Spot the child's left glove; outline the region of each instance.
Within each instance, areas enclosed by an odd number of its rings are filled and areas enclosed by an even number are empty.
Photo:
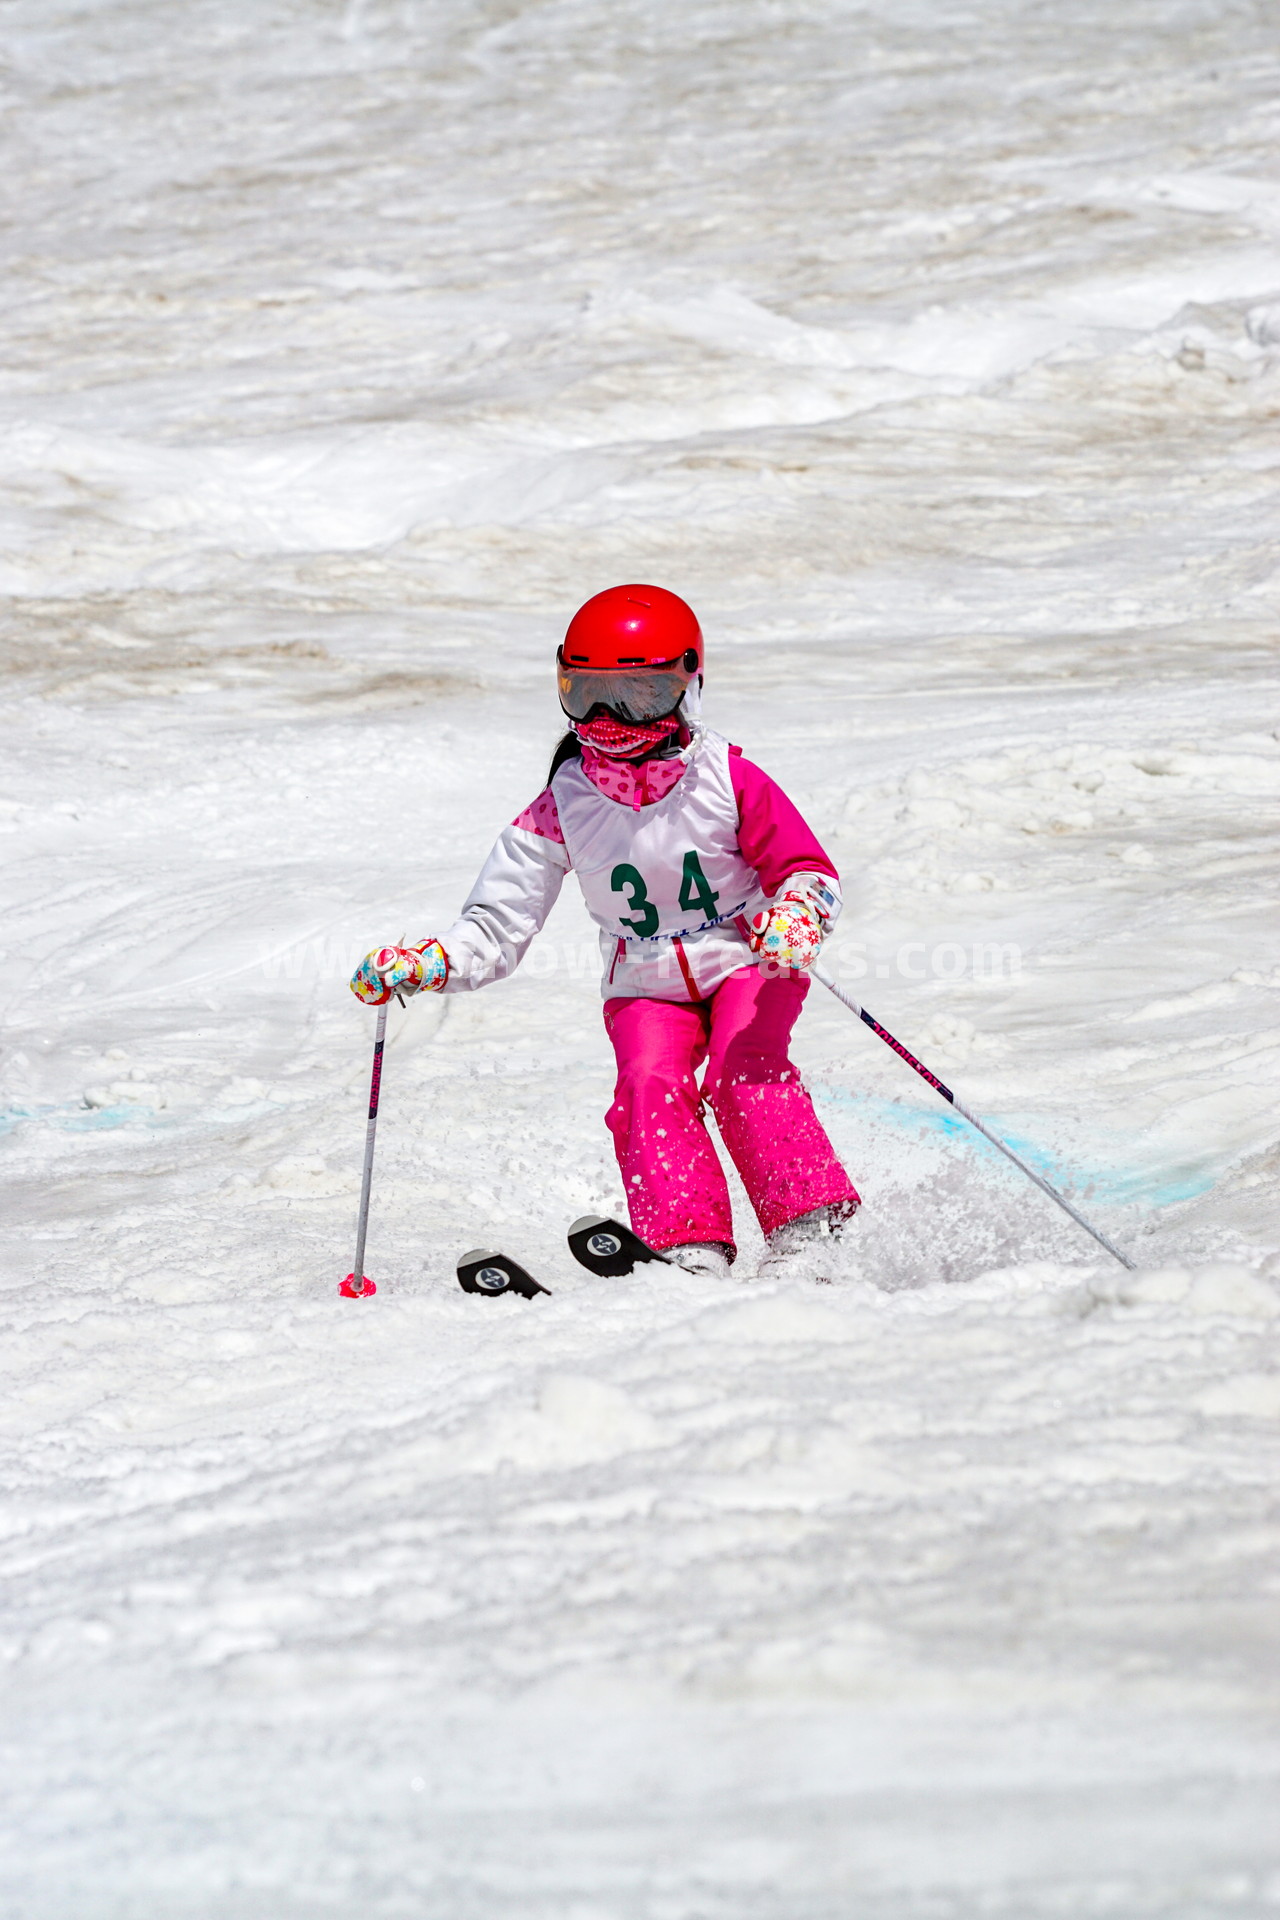
[[[411,948],[394,946],[375,949],[364,957],[349,983],[352,992],[367,1005],[382,1005],[396,993],[408,996],[421,990],[441,991],[447,981],[449,966],[448,958],[438,941],[429,940]]]
[[[754,917],[749,938],[750,949],[759,955],[761,963],[804,971],[814,963],[838,909],[838,899],[827,876],[815,873],[791,875],[774,901]]]

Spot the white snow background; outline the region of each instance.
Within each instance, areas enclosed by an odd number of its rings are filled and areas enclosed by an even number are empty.
[[[1027,1920],[1280,1914],[1280,1256],[1277,1252],[1280,307],[1280,37],[1263,0],[182,0],[4,0],[2,313],[3,875],[3,1907],[4,1920]],[[947,1112],[855,1019],[815,988],[797,1050],[866,1206],[830,1286],[757,1274],[754,1227],[728,1286],[664,1272],[593,1281],[564,1252],[567,1221],[622,1200],[602,1121],[612,1081],[584,912],[568,895],[527,967],[487,993],[394,1015],[368,1253],[374,1300],[338,1300],[351,1252],[372,1024],[344,980],[369,944],[447,924],[497,829],[538,791],[557,728],[551,650],[586,594],[637,577],[683,592],[708,633],[708,717],[789,786],[846,871],[841,965],[875,1011],[1134,1253],[1128,1276]],[[554,1291],[536,1302],[463,1296],[453,1263],[487,1241],[523,1257]],[[974,943],[1017,945],[1019,977],[974,978]]]

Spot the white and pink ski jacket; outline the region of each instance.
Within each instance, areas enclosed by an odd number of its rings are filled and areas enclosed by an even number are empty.
[[[703,729],[682,758],[623,767],[593,755],[561,766],[548,787],[499,836],[457,921],[439,938],[451,964],[445,992],[469,991],[511,974],[545,922],[569,870],[576,872],[588,910],[601,929],[604,998],[637,996],[694,1002],[708,997],[730,973],[753,960],[747,943],[750,921],[794,873],[821,876],[821,912],[828,925],[840,910],[837,870],[796,808],[775,782],[718,734]]]

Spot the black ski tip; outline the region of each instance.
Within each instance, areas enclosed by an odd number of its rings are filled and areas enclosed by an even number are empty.
[[[457,1275],[461,1288],[467,1292],[495,1297],[508,1293],[516,1293],[531,1299],[541,1294],[550,1294],[550,1290],[542,1286],[517,1262],[509,1256],[493,1250],[475,1250],[461,1257],[457,1266]]]
[[[569,1249],[579,1263],[597,1275],[615,1277],[629,1274],[637,1264],[649,1262],[666,1263],[663,1255],[649,1248],[630,1228],[612,1219],[595,1216],[584,1216],[573,1223],[568,1232]]]

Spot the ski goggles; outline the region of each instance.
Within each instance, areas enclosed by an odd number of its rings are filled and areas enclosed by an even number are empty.
[[[639,724],[660,719],[672,714],[695,676],[684,668],[683,656],[642,671],[581,669],[566,666],[561,653],[557,658],[558,691],[562,708],[570,719],[584,721],[600,705],[625,724]]]

